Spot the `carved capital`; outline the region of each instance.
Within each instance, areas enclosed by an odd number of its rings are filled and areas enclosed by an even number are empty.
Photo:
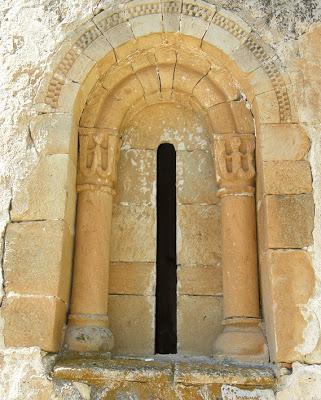
[[[117,164],[119,156],[120,145],[120,141],[118,137],[103,129],[93,128],[82,128],[79,132],[79,155],[78,166],[77,187],[78,191],[87,190],[98,190],[113,191],[117,176]]]
[[[231,194],[253,194],[255,191],[255,164],[254,160],[255,140],[255,136],[246,134],[236,135],[238,134],[223,134],[214,136],[214,149],[217,181],[219,185],[219,193],[221,196]]]

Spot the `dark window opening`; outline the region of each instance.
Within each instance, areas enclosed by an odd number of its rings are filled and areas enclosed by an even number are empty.
[[[177,298],[176,291],[177,281],[176,248],[176,154],[174,146],[168,143],[159,145],[157,153],[157,252],[156,295],[156,323],[155,346],[155,353],[160,354],[177,354]]]

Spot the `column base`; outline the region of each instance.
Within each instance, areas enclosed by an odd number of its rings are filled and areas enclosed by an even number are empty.
[[[253,318],[232,318],[224,321],[224,329],[215,342],[213,356],[220,359],[227,359],[235,361],[264,363],[269,361],[269,357],[267,345],[262,331],[259,326],[260,320]]]
[[[94,353],[96,352],[109,354],[114,345],[114,339],[112,333],[108,327],[108,317],[101,315],[77,314],[71,314],[69,317],[65,338],[64,347],[65,351],[69,352],[90,353]]]

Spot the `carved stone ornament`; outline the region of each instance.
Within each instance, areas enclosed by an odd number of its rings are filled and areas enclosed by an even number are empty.
[[[255,139],[254,135],[221,134],[214,137],[214,148],[216,168],[216,175],[219,186],[219,193],[221,196],[229,194],[253,194],[255,190],[255,165],[254,161]]]
[[[79,133],[79,159],[78,168],[77,187],[78,191],[87,190],[112,190],[116,181],[117,173],[117,164],[119,156],[120,145],[120,141],[118,137],[110,134],[107,130],[93,128],[91,129],[81,129]]]

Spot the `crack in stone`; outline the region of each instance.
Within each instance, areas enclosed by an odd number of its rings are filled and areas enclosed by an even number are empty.
[[[2,305],[4,300],[7,296],[6,291],[5,282],[4,261],[6,249],[6,239],[7,229],[9,225],[11,222],[11,214],[13,197],[12,194],[12,189],[11,192],[11,196],[8,207],[8,217],[9,215],[8,221],[5,226],[1,237],[2,243],[2,252],[1,257],[0,264],[2,279],[2,293],[0,293],[0,308]]]

